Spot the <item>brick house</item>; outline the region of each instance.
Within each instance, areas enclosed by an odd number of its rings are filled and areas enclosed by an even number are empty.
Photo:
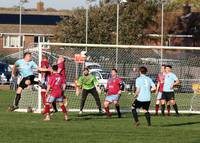
[[[37,9],[32,10],[28,10],[24,9],[22,13],[21,36],[21,42],[18,41],[20,41],[19,26],[20,28],[19,21],[19,10],[7,9],[4,8],[0,9],[0,55],[5,55],[17,52],[23,49],[32,47],[40,41],[41,42],[49,42],[54,35],[57,23],[61,21],[62,20],[62,16],[67,16],[67,12],[58,11],[54,10],[48,11],[43,9],[43,4],[39,3],[37,5]]]

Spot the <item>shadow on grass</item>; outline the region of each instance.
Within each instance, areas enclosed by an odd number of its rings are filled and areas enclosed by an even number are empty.
[[[126,114],[122,113],[122,117],[120,118],[118,118],[117,114],[115,113],[113,113],[111,118],[107,118],[107,117],[105,113],[100,113],[102,114],[98,113],[84,113],[81,115],[75,115],[75,119],[72,120],[89,120],[96,119],[94,120],[98,119],[96,120],[109,119],[115,119],[127,118]]]
[[[189,122],[181,123],[173,124],[163,125],[160,127],[169,127],[178,126],[176,127],[181,126],[185,126],[197,124],[200,124],[200,121],[196,122]]]

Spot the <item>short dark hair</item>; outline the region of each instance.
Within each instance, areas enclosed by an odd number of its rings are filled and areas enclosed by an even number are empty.
[[[142,74],[146,74],[147,72],[147,68],[143,66],[139,68],[139,70]]]
[[[53,71],[57,71],[58,69],[58,65],[53,65],[52,67]]]
[[[164,66],[167,67],[171,69],[173,68],[171,67],[173,66],[169,65]]]
[[[161,64],[163,65],[161,66],[166,68],[166,65],[165,64]]]
[[[116,68],[113,68],[112,71],[115,71],[117,73],[118,72]]]
[[[23,55],[24,59],[26,55],[31,55],[31,52],[25,52]]]
[[[89,68],[87,67],[86,66],[83,70],[84,72],[86,69],[89,73]]]
[[[48,56],[46,55],[42,55],[42,59],[47,59],[48,61]]]

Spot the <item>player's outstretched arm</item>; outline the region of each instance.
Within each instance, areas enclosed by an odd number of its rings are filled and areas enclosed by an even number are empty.
[[[52,72],[52,70],[51,69],[38,67],[37,70],[37,71],[42,72]]]
[[[156,88],[156,92],[154,93],[158,94],[159,89],[160,85],[160,82],[158,82]]]
[[[15,77],[16,73],[16,65],[14,63],[12,70],[12,77]]]

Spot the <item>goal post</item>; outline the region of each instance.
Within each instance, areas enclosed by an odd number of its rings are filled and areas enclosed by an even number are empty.
[[[81,75],[84,66],[89,66],[91,74],[95,75],[98,79],[102,88],[105,88],[105,83],[107,80],[111,69],[117,67],[119,76],[125,81],[126,88],[121,97],[121,107],[122,111],[130,111],[130,108],[133,96],[133,83],[136,77],[132,77],[131,73],[133,68],[133,67],[138,68],[143,65],[148,68],[148,75],[156,82],[156,77],[160,70],[161,64],[169,64],[173,66],[173,71],[181,81],[181,84],[175,88],[176,95],[175,98],[179,107],[180,112],[185,113],[200,113],[200,95],[194,94],[192,86],[194,84],[200,84],[200,76],[198,73],[200,69],[200,63],[198,62],[200,59],[200,47],[187,47],[165,46],[155,46],[133,45],[121,45],[99,44],[91,44],[69,43],[39,43],[37,49],[36,47],[34,52],[38,53],[38,58],[35,59],[40,67],[41,59],[44,54],[48,56],[51,64],[55,62],[58,56],[61,55],[65,58],[65,62],[67,79],[67,88],[65,93],[68,98],[69,111],[79,111],[80,101],[80,96],[76,97],[74,88],[77,75]],[[98,111],[96,107],[95,101],[92,96],[89,95],[87,98],[86,103],[84,110],[88,112],[93,111]],[[86,51],[87,46],[86,60],[82,63],[76,63],[75,59],[75,55],[79,54],[84,51]],[[35,111],[41,112],[42,108],[40,92],[40,86],[38,89],[36,107]],[[154,109],[156,97],[153,93],[150,111],[154,113]],[[103,107],[104,95],[100,95],[101,101]],[[41,77],[39,73],[39,80]]]

